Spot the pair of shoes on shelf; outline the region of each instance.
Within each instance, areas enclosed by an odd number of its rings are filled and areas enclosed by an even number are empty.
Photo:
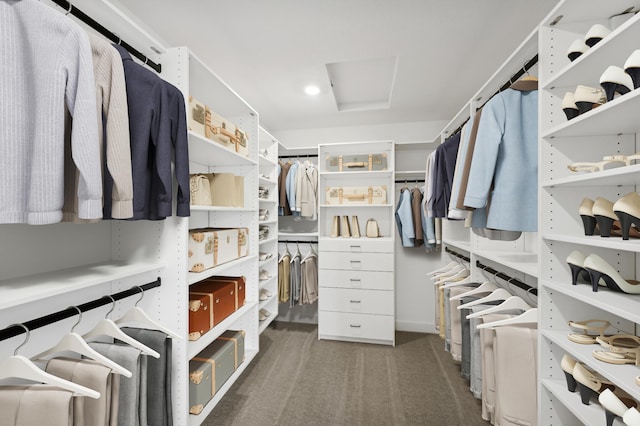
[[[265,309],[260,309],[259,314],[259,321],[263,321],[267,319],[271,314],[272,313]]]
[[[262,301],[268,300],[272,295],[272,293],[266,289],[261,289],[259,295],[259,300]]]
[[[640,152],[630,155],[616,154],[603,157],[602,161],[594,162],[575,162],[568,165],[569,170],[576,172],[585,171],[589,172],[604,171],[609,165],[613,164],[621,166],[631,166],[633,162],[640,160]]]
[[[605,389],[616,390],[616,386],[611,382],[596,372],[589,369],[583,364],[577,361],[566,353],[561,360],[561,367],[564,373],[566,379],[567,387],[570,392],[575,392],[577,387],[580,393],[583,405],[589,405],[592,396],[596,396],[604,391]]]
[[[575,60],[588,50],[589,48],[594,46],[604,38],[611,33],[611,30],[602,24],[594,24],[587,32],[583,38],[577,39],[571,43],[567,52],[567,56],[572,63]]]
[[[609,337],[612,335],[604,335],[605,330],[611,326],[609,321],[596,319],[592,319],[584,321],[569,321],[569,326],[575,329],[583,330],[580,332],[572,332],[568,334],[568,339],[574,343],[583,344],[593,344],[597,343],[597,337]]]
[[[260,221],[264,221],[268,220],[269,216],[269,210],[267,209],[259,209],[259,219]]]
[[[622,235],[623,240],[628,240],[630,236],[640,237],[640,233],[638,230],[640,227],[640,195],[634,191],[623,196],[614,203],[600,196],[594,201],[588,198],[584,198],[579,207],[579,214],[583,222],[584,232],[586,236],[594,235],[596,230],[596,225],[601,237],[617,236]]]
[[[640,426],[640,413],[637,408],[631,407],[624,413],[623,417],[623,421],[625,425],[632,426]]]
[[[268,280],[272,277],[270,273],[266,270],[261,270],[259,274],[259,279],[260,281],[264,281]]]
[[[574,92],[566,92],[562,101],[562,109],[568,120],[570,120],[603,104],[606,102],[606,95],[604,90],[600,88],[595,88],[579,84]]]
[[[273,257],[273,253],[268,253],[260,252],[259,255],[259,260],[261,261],[265,261],[270,259]]]
[[[604,349],[593,350],[593,357],[599,360],[607,363],[619,365],[630,364],[640,365],[640,338],[634,335],[621,333],[611,336],[600,336],[596,337],[596,342],[600,344]]]
[[[589,282],[592,287],[592,291],[597,292],[599,286],[604,284],[611,290],[631,294],[640,294],[640,281],[624,279],[615,268],[610,265],[601,257],[594,254],[587,256],[578,251],[574,251],[566,258],[572,273],[572,284],[575,286],[580,278],[585,278],[584,271],[589,274]]]
[[[601,392],[598,398],[600,404],[605,410],[607,426],[612,426],[616,417],[620,417],[628,425],[636,425],[640,426],[640,414],[637,410],[638,404],[631,396],[619,390],[615,391],[611,391],[610,389],[606,389]]]

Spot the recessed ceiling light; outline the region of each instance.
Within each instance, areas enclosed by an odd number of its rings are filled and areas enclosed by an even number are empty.
[[[306,94],[313,96],[318,95],[320,92],[320,90],[318,86],[312,85],[307,85],[304,90]]]

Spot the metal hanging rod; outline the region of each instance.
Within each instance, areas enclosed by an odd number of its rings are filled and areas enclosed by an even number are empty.
[[[161,73],[162,65],[152,61],[146,56],[99,23],[76,7],[71,3],[65,0],[51,0],[66,11],[94,29],[114,43],[122,46],[123,47],[134,56],[156,71],[157,73]]]
[[[420,182],[424,183],[425,181],[425,179],[399,179],[394,181],[396,182],[394,183],[418,183]]]
[[[504,280],[511,284],[516,286],[527,292],[537,296],[537,288],[531,286],[517,279],[511,277],[488,266],[483,264],[479,261],[476,261],[476,266],[486,272]]]
[[[279,155],[278,157],[279,159],[298,158],[310,158],[312,157],[316,158],[319,156],[316,154],[301,154],[297,155]]]
[[[445,247],[445,252],[446,252],[463,260],[467,262],[470,262],[471,259],[468,257],[455,251],[450,249],[449,247]]]
[[[283,243],[302,244],[318,244],[318,242],[316,241],[308,241],[298,240],[278,240],[279,243]]]
[[[161,279],[159,276],[157,280],[152,282],[113,294],[76,306],[82,312],[86,312],[97,308],[106,305],[113,303],[112,298],[117,301],[140,293],[140,288],[144,291],[161,286]],[[65,319],[73,317],[78,315],[78,310],[73,307],[70,307],[63,310],[44,316],[22,323],[30,331],[46,326]],[[10,338],[26,332],[24,328],[19,325],[14,325],[0,330],[0,341],[6,340]]]

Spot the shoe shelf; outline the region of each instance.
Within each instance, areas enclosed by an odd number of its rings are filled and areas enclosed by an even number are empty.
[[[597,235],[593,236],[589,236],[579,235],[581,236],[558,234],[553,234],[545,233],[542,238],[549,241],[556,241],[581,245],[625,251],[640,253],[640,239],[636,239],[624,240],[620,237],[612,237],[604,238]]]
[[[201,272],[188,272],[188,284],[190,285],[211,277],[217,275],[224,275],[237,268],[245,264],[252,263],[258,257],[255,255],[249,255],[217,266],[213,268],[207,269]]]
[[[551,188],[563,186],[568,187],[610,186],[633,186],[640,185],[640,163],[635,165],[625,166],[594,172],[582,172],[563,178],[548,180],[542,183],[543,188]]]
[[[267,286],[277,278],[278,277],[274,275],[269,278],[264,280],[260,280],[260,289],[264,288]]]
[[[273,180],[262,177],[259,177],[259,182],[260,184],[271,185],[277,185],[277,182]]]
[[[478,257],[483,258],[494,262],[509,268],[522,272],[530,276],[537,278],[539,274],[538,271],[538,254],[531,252],[498,251],[485,250],[479,251],[471,251]]]
[[[279,222],[276,220],[268,220],[264,221],[258,221],[259,225],[262,225],[275,224]]]
[[[276,316],[276,315],[272,313],[271,315],[264,320],[259,322],[259,332],[260,334],[275,320]]]
[[[245,351],[245,360],[239,365],[237,369],[216,393],[213,398],[209,401],[200,414],[196,415],[189,415],[189,426],[198,426],[204,423],[215,407],[226,394],[231,387],[242,374],[258,353],[258,351],[250,349]]]
[[[640,15],[636,15],[613,31],[597,44],[589,49],[577,59],[569,64],[543,85],[545,90],[557,91],[560,95],[567,91],[573,91],[578,84],[586,85],[592,87],[599,87],[599,78],[607,66],[612,65],[623,67],[624,63],[632,51],[627,47],[636,45],[640,49]],[[591,22],[583,22],[583,33],[586,33],[593,21]]]
[[[270,238],[262,240],[259,240],[259,243],[261,246],[268,243],[277,241],[278,240],[278,236],[275,236]]]
[[[259,161],[261,165],[269,165],[274,167],[276,166],[276,162],[269,158],[261,154],[259,154]]]
[[[570,281],[560,283],[555,281],[542,281],[542,285],[547,289],[552,291],[557,292],[597,309],[602,310],[635,323],[640,323],[640,310],[637,309],[640,302],[640,295],[634,295],[613,291],[601,286],[597,292],[593,292],[590,284],[578,284],[573,286]],[[591,318],[570,318],[568,319],[583,320]]]
[[[592,403],[589,405],[582,404],[579,391],[572,392],[568,391],[566,383],[564,380],[543,379],[541,384],[551,395],[559,400],[583,425],[594,426],[601,426],[605,421],[605,410],[598,404]],[[620,425],[623,423],[620,422],[613,425]]]
[[[633,365],[620,365],[612,364],[597,360],[592,354],[594,350],[607,350],[599,344],[578,344],[570,341],[567,337],[568,331],[558,331],[542,330],[542,337],[553,343],[572,356],[575,360],[580,362],[602,375],[621,388],[635,399],[640,401],[640,387],[636,383],[634,378],[640,374],[640,367]]]
[[[458,240],[443,238],[443,244],[446,245],[468,252],[471,252],[471,245],[469,241],[462,240]]]
[[[268,265],[272,262],[275,262],[277,259],[276,255],[271,258],[266,260],[263,260],[259,261],[259,267],[262,268],[266,267]]]

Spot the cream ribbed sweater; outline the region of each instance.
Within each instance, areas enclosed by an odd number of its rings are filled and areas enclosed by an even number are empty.
[[[16,223],[47,224],[61,221],[64,198],[64,152],[65,104],[73,118],[71,142],[73,160],[79,171],[78,186],[78,217],[90,219],[102,217],[102,191],[93,70],[90,46],[85,32],[68,18],[35,0],[0,0],[0,223]]]
[[[127,97],[123,64],[119,52],[112,47],[110,43],[99,37],[88,33],[93,57],[93,68],[96,87],[96,100],[99,141],[102,163],[106,163],[106,167],[113,181],[111,217],[117,219],[125,219],[133,216],[133,193],[132,174]],[[65,161],[65,190],[64,221],[74,220],[79,223],[85,221],[77,219],[77,187],[76,183],[77,169],[72,161]],[[70,152],[66,157],[70,160]],[[102,148],[105,143],[106,149]]]

